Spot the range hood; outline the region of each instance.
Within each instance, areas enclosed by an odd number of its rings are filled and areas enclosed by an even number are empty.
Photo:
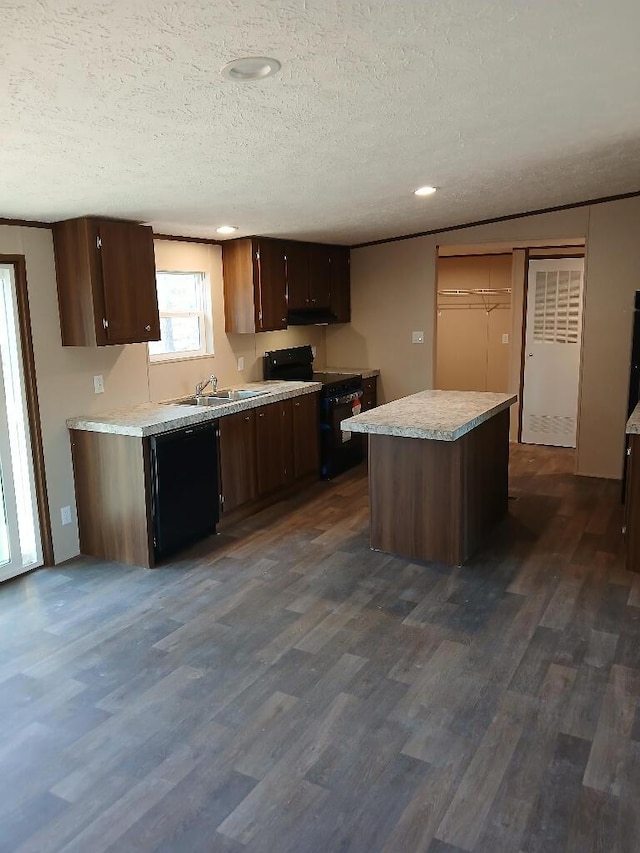
[[[324,325],[337,322],[337,317],[329,308],[305,308],[307,309],[289,310],[287,317],[287,325]]]

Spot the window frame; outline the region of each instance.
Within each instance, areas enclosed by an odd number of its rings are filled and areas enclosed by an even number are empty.
[[[165,311],[159,310],[159,318],[182,318],[197,317],[199,326],[201,345],[200,349],[175,352],[152,353],[148,346],[148,359],[150,364],[154,364],[211,357],[214,353],[213,340],[213,324],[211,290],[209,275],[204,270],[192,270],[158,269],[156,273],[156,288],[158,275],[194,276],[198,282],[198,296],[199,306],[198,310],[184,311]]]

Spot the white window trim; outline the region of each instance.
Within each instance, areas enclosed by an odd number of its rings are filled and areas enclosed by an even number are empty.
[[[201,307],[199,311],[159,311],[160,320],[164,317],[196,317],[199,323],[202,345],[200,349],[180,352],[159,353],[153,354],[148,350],[148,361],[152,364],[181,361],[199,358],[209,358],[214,355],[213,338],[213,324],[211,290],[210,280],[208,274],[201,270],[196,271],[190,270],[161,269],[157,270],[157,274],[171,274],[201,276]]]

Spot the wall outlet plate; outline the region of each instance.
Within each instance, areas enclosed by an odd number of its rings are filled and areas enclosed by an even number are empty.
[[[412,344],[424,344],[424,331],[412,331]]]
[[[237,362],[237,370],[239,371],[243,371],[245,366],[245,361],[244,357],[238,357]]]
[[[95,394],[99,394],[104,393],[104,379],[103,375],[94,375],[93,379],[94,381],[94,390]]]
[[[71,511],[71,506],[65,506],[61,508],[61,521],[62,525],[67,525],[71,524],[72,520]]]
[[[502,344],[509,344],[509,335],[508,333],[504,333],[503,335],[502,333]]]

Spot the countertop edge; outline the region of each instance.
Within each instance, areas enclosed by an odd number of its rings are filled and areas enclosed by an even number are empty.
[[[367,379],[377,377],[380,375],[380,370],[371,368],[347,368],[329,366],[322,368],[322,372],[341,374],[359,374],[363,379]]]
[[[640,434],[640,403],[638,403],[634,409],[626,423],[625,429],[626,435]]]
[[[365,422],[359,419],[367,416],[362,414],[342,421],[340,426],[343,430],[365,434],[384,435],[429,440],[435,440],[452,442],[457,440],[497,414],[507,409],[517,401],[517,395],[512,395],[505,400],[489,408],[485,411],[461,425],[454,430],[439,430],[412,426],[386,425]],[[377,410],[372,408],[371,413]]]
[[[198,407],[167,403],[147,404],[107,415],[76,416],[66,420],[66,425],[69,430],[86,431],[143,438],[157,435],[187,426],[196,425],[216,420],[222,417],[284,400],[321,391],[322,384],[317,382],[301,382],[293,388],[283,388],[247,399],[231,401],[215,407]],[[156,423],[126,424],[126,418],[137,412],[143,414],[148,408],[150,421],[154,414],[167,418]],[[120,413],[123,423],[116,422]],[[259,383],[248,383],[245,387]]]

